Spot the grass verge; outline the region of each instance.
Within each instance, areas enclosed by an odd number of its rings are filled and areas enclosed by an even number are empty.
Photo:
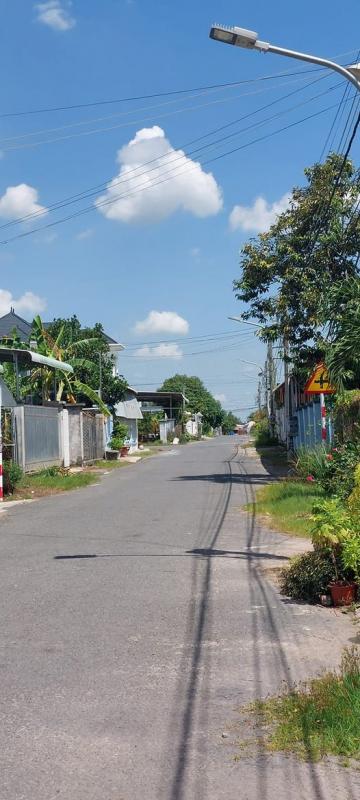
[[[344,651],[341,666],[339,672],[330,672],[301,686],[284,695],[255,703],[251,708],[265,733],[264,743],[267,750],[291,752],[307,760],[317,761],[326,756],[337,756],[343,759],[360,759],[360,651],[354,647]]]
[[[285,481],[267,485],[256,492],[255,513],[266,517],[266,523],[282,532],[292,534],[296,536],[310,537],[310,518],[314,504],[323,494],[321,487],[311,483],[305,484],[299,481]],[[251,511],[253,505],[249,504],[246,508]]]
[[[31,499],[57,493],[85,487],[97,481],[98,477],[95,473],[82,472],[71,474],[51,474],[46,470],[37,473],[24,475],[19,482],[14,493],[11,498],[12,500],[25,499]]]

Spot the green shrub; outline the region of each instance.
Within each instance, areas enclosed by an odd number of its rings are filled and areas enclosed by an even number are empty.
[[[114,423],[113,430],[113,434],[112,432],[113,437],[118,438],[124,440],[128,437],[129,433],[128,426],[124,423],[118,422],[120,421],[115,421]]]
[[[356,582],[360,583],[360,535],[354,535],[346,540],[343,545],[341,551],[341,560],[344,570],[353,576]]]
[[[298,476],[304,480],[305,480],[310,476],[318,481],[322,481],[327,474],[329,461],[327,457],[328,455],[327,449],[322,445],[310,449],[304,448],[300,448],[297,452],[293,460],[293,466]]]
[[[264,446],[270,446],[279,444],[277,438],[272,436],[270,431],[268,418],[264,419],[261,419],[252,430],[252,434],[255,440],[255,444],[257,447]]]
[[[360,462],[360,442],[352,442],[348,441],[333,448],[327,457],[327,471],[321,479],[321,484],[328,495],[337,497],[342,500],[348,498],[355,486],[355,470]]]
[[[110,445],[111,449],[116,450],[120,450],[124,445],[124,438],[123,438],[119,436],[113,436],[110,442]]]
[[[304,600],[311,603],[315,603],[319,601],[319,596],[327,592],[328,585],[336,576],[336,569],[329,553],[318,551],[310,551],[294,558],[289,565],[282,570],[280,578],[280,585],[281,593],[296,600]]]
[[[7,494],[13,493],[16,486],[22,477],[23,474],[21,469],[17,463],[10,461],[5,461],[3,465],[3,475],[4,493]]]
[[[179,443],[181,444],[185,444],[191,441],[192,437],[186,432],[185,433],[181,433],[179,437]]]

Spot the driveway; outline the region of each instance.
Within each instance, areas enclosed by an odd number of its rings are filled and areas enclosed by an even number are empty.
[[[227,437],[177,448],[106,476],[100,485],[10,509],[0,517],[1,577],[1,704],[0,751],[2,783],[0,800],[275,800],[353,800],[360,797],[360,774],[335,765],[308,765],[282,755],[267,756],[260,747],[250,756],[236,744],[248,732],[237,709],[250,701],[339,662],[342,647],[356,635],[349,619],[339,612],[286,602],[268,579],[266,569],[285,563],[286,556],[304,543],[258,527],[252,513],[245,513],[240,506],[253,500],[254,490],[269,479],[258,459],[247,456],[237,437]]]

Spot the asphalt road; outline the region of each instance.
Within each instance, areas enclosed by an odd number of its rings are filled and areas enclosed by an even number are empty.
[[[285,602],[269,579],[266,570],[284,562],[284,553],[294,550],[294,540],[258,528],[251,512],[245,513],[240,506],[252,500],[254,489],[268,479],[259,461],[246,455],[234,437],[183,446],[106,476],[98,486],[16,507],[0,515],[1,581],[0,728],[1,800],[264,800],[354,800],[360,796],[360,773],[335,765],[309,765],[281,755],[267,755],[260,744],[248,752],[237,743],[251,734],[239,709],[247,702],[338,663],[341,648],[355,633],[345,617],[332,611]]]

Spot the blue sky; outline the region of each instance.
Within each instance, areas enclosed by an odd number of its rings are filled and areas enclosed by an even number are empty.
[[[3,240],[39,227],[39,232],[0,246],[0,311],[5,312],[10,303],[26,318],[39,309],[45,319],[76,313],[84,323],[102,322],[108,333],[129,347],[120,358],[121,370],[133,386],[157,385],[175,371],[199,375],[229,409],[253,406],[257,370],[239,359],[263,362],[265,349],[249,328],[227,321],[227,316],[242,311],[232,292],[232,280],[239,275],[238,250],[247,239],[265,227],[284,206],[289,190],[303,181],[303,168],[319,158],[336,109],[218,160],[209,160],[340,101],[345,86],[332,74],[312,86],[306,85],[322,75],[295,61],[225,46],[208,40],[210,23],[238,24],[258,31],[261,38],[295,49],[317,53],[347,63],[356,59],[360,13],[357,3],[344,1],[336,21],[330,13],[328,0],[303,0],[302,5],[258,0],[257,4],[206,0],[171,3],[166,0],[53,0],[34,3],[29,0],[2,1],[1,62],[1,114],[99,102],[241,81],[252,82],[225,88],[50,112],[0,117],[0,226],[27,215],[38,213],[32,220],[0,229]],[[103,183],[98,195],[51,213],[52,204]],[[279,112],[281,116],[212,147],[191,151]],[[187,143],[256,110],[258,115],[192,145]],[[53,227],[40,228],[90,205],[93,211]],[[333,87],[337,88],[310,102],[305,101]],[[280,101],[266,111],[257,110],[276,100]],[[212,338],[224,331],[237,337]],[[357,143],[352,151],[355,158],[360,154]],[[280,98],[298,89],[287,101]],[[271,80],[254,80],[275,75]]]

